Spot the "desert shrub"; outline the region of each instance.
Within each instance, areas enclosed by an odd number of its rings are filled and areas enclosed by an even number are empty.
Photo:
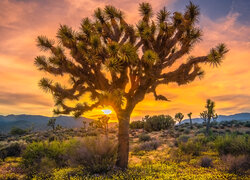
[[[66,150],[66,143],[64,143],[56,141],[53,141],[49,143],[47,142],[34,142],[28,145],[23,154],[22,155],[22,164],[28,175],[29,176],[33,176],[33,175],[38,173],[42,173],[47,167],[52,168],[62,167],[62,166],[66,165],[66,161],[63,157],[64,153]]]
[[[238,123],[233,126],[238,128],[239,126],[240,128],[240,123],[239,125]]]
[[[20,156],[21,152],[21,147],[18,143],[15,143],[11,144],[5,147],[2,147],[0,150],[0,157],[4,162],[5,158],[13,156],[13,157],[17,157]]]
[[[87,137],[80,141],[78,145],[67,152],[69,160],[70,165],[74,167],[83,166],[86,171],[90,173],[102,173],[106,172],[110,170],[114,167],[116,158],[117,144],[112,141],[104,137]]]
[[[132,121],[130,124],[130,128],[133,129],[143,129],[144,127],[144,122],[142,121]]]
[[[231,130],[230,129],[226,129],[225,132],[227,133],[231,133]]]
[[[179,128],[178,131],[180,132],[184,132],[185,129],[183,128]]]
[[[80,166],[84,168],[87,172],[92,173],[99,173],[106,172],[111,169],[114,165],[116,158],[116,144],[107,139],[103,137],[86,137],[82,140],[74,139],[61,142],[57,141],[47,142],[35,142],[27,146],[27,147],[22,156],[22,164],[29,177],[31,177],[38,173],[42,177],[46,178],[51,175],[53,169],[60,168],[68,166],[76,167]]]
[[[220,129],[224,129],[226,127],[224,125],[220,125]]]
[[[244,133],[239,131],[235,131],[235,134],[238,135],[243,135]]]
[[[152,140],[150,141],[149,141],[141,143],[134,148],[134,152],[145,151],[150,151],[155,150],[160,146],[160,142],[157,140]]]
[[[226,154],[239,155],[246,154],[250,153],[250,140],[249,135],[244,136],[234,135],[230,135],[228,134],[224,136],[218,136],[216,140],[215,141],[215,146],[218,151],[220,155],[228,155]]]
[[[189,155],[199,156],[201,152],[202,148],[202,144],[200,142],[196,142],[192,140],[189,139],[186,143],[179,143],[178,146],[181,152],[183,152],[185,154],[191,154]]]
[[[175,123],[172,117],[168,115],[159,115],[157,116],[150,116],[152,117],[147,116],[145,117],[144,128],[145,130],[149,132],[154,131],[158,131],[168,129],[174,126]]]
[[[218,127],[220,126],[216,125],[214,126],[213,127],[213,128],[218,129],[220,128]]]
[[[177,143],[186,143],[190,137],[185,135],[180,136],[177,140]]]
[[[213,162],[211,158],[209,157],[202,157],[200,163],[201,167],[206,167],[204,168],[213,167]]]
[[[184,132],[185,134],[189,134],[190,132],[190,130],[189,129],[185,129]]]
[[[248,155],[242,155],[238,156],[226,155],[227,156],[223,156],[222,159],[226,164],[228,168],[228,171],[231,173],[239,174],[243,174],[250,169],[250,156]]]
[[[151,139],[150,135],[143,133],[140,135],[139,136],[139,141],[141,142],[150,141]]]
[[[27,133],[27,131],[23,129],[16,127],[12,127],[10,133],[12,135],[23,135]]]
[[[245,124],[245,127],[250,127],[250,122],[248,120]]]

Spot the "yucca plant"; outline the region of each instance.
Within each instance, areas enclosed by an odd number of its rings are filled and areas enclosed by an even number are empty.
[[[215,113],[215,103],[209,99],[208,98],[206,104],[205,108],[208,110],[206,110],[201,113],[200,114],[201,119],[203,119],[205,124],[206,124],[206,135],[210,134],[209,133],[210,128],[211,124],[211,119],[216,120],[218,117],[217,113]]]
[[[71,85],[66,87],[47,78],[43,78],[40,82],[40,85],[44,90],[53,94],[55,101],[55,114],[74,114],[77,118],[85,112],[101,106],[112,106],[117,115],[119,123],[119,130],[118,139],[119,143],[118,152],[117,167],[126,168],[128,163],[129,139],[129,128],[130,116],[136,105],[143,100],[146,94],[153,93],[156,100],[169,100],[164,96],[156,93],[156,88],[162,84],[176,83],[179,85],[190,83],[197,77],[201,77],[204,73],[200,66],[201,63],[216,66],[220,65],[224,56],[228,51],[224,44],[219,45],[204,56],[198,57],[191,56],[188,60],[180,65],[174,70],[171,71],[173,65],[184,55],[188,54],[194,46],[201,38],[201,31],[196,25],[200,12],[198,7],[192,3],[188,4],[184,13],[176,12],[172,15],[167,11],[165,7],[157,13],[157,21],[152,20],[153,14],[151,5],[147,3],[141,3],[138,8],[142,18],[135,26],[127,23],[122,12],[118,9],[112,6],[107,6],[103,9],[98,8],[94,13],[94,19],[86,18],[83,19],[79,30],[75,31],[66,25],[61,25],[58,30],[57,37],[59,44],[57,45],[55,41],[44,36],[39,36],[37,40],[37,45],[44,51],[50,51],[51,57],[40,56],[36,57],[35,63],[39,69],[58,77],[70,79]],[[90,95],[92,102],[82,102],[83,95]],[[70,101],[79,102],[74,107]]]
[[[189,117],[190,121],[190,128],[193,129],[192,118],[192,112],[191,112],[186,115]]]

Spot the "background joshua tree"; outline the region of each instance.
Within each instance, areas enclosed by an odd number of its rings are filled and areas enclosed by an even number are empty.
[[[202,77],[204,74],[199,64],[207,64],[215,66],[220,65],[227,50],[224,44],[220,44],[211,50],[206,55],[198,57],[191,56],[184,62],[180,63],[179,59],[184,55],[189,54],[196,43],[201,40],[201,31],[196,25],[200,13],[198,7],[192,3],[187,6],[184,13],[176,12],[172,14],[164,7],[157,13],[157,21],[152,20],[153,14],[151,5],[147,3],[140,3],[139,8],[141,18],[135,26],[129,24],[125,21],[124,14],[119,10],[112,6],[107,6],[103,9],[98,8],[94,13],[94,19],[84,18],[81,23],[79,31],[75,31],[66,25],[60,25],[58,30],[57,37],[60,44],[56,45],[55,41],[44,36],[37,37],[37,44],[43,51],[47,51],[51,53],[51,57],[40,56],[36,57],[35,63],[39,69],[64,79],[64,84],[66,78],[70,78],[70,83],[64,86],[59,83],[46,78],[41,79],[40,85],[44,90],[53,94],[56,107],[54,111],[57,114],[74,114],[77,118],[85,112],[101,106],[112,106],[117,116],[119,123],[118,142],[118,152],[117,167],[126,168],[128,163],[129,139],[129,124],[131,114],[136,105],[143,100],[146,94],[153,93],[156,100],[162,100],[167,101],[168,99],[162,95],[157,94],[157,87],[162,84],[176,83],[180,85],[186,84],[192,82],[197,77]],[[91,101],[84,99],[82,95],[90,95]],[[178,61],[176,69],[171,68]]]
[[[190,126],[192,130],[193,128],[192,122],[192,118],[191,115],[192,117],[192,112],[191,112],[186,115],[189,117],[190,121]]]
[[[178,121],[179,125],[184,117],[184,115],[183,114],[179,112],[180,113],[176,113],[175,118],[175,119]]]
[[[86,126],[87,122],[84,120],[82,121],[83,125],[83,129],[86,130]]]
[[[209,135],[210,126],[211,122],[211,119],[215,120],[219,117],[218,116],[215,112],[214,107],[215,107],[215,103],[209,99],[208,99],[206,103],[206,104],[205,108],[208,110],[206,110],[201,113],[200,112],[200,116],[204,121],[204,122],[206,125],[206,135]]]
[[[100,128],[104,130],[106,136],[108,137],[108,125],[110,118],[109,116],[105,115],[101,116],[100,119],[99,117],[97,121],[94,121],[95,124],[97,128]]]
[[[48,126],[52,128],[54,132],[55,129],[55,126],[56,118],[52,118],[48,121],[47,126]]]

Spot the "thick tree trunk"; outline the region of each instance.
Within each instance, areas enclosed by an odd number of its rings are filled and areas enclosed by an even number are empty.
[[[129,131],[130,113],[121,113],[117,115],[118,117],[119,124],[118,141],[118,155],[117,159],[116,166],[122,169],[126,169],[128,164],[129,146]]]

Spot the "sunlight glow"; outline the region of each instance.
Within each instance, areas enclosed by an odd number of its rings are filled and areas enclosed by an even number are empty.
[[[103,113],[107,115],[112,113],[113,112],[109,109],[105,109],[101,111],[103,112]]]

